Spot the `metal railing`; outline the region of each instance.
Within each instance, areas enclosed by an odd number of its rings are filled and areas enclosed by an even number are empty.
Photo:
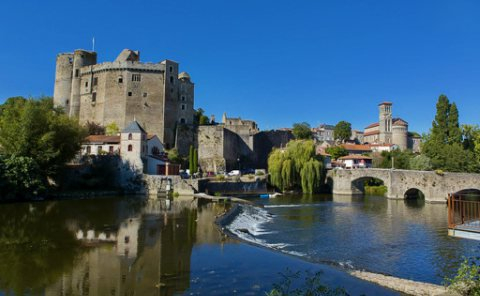
[[[460,227],[467,228],[472,231],[480,232],[480,201],[476,200],[465,200],[465,196],[457,194],[448,194],[448,227],[452,229]]]

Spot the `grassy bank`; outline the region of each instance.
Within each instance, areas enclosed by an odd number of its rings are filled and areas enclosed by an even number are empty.
[[[385,195],[387,192],[387,187],[383,185],[375,186],[367,186],[367,184],[364,188],[365,190],[365,194],[374,195]]]

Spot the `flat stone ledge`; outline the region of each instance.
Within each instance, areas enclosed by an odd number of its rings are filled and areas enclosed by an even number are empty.
[[[461,296],[455,292],[450,290],[443,286],[427,283],[414,281],[381,274],[374,273],[363,271],[351,271],[350,274],[355,277],[359,278],[366,281],[372,282],[385,287],[404,293],[408,295],[421,296],[447,295],[456,296]]]

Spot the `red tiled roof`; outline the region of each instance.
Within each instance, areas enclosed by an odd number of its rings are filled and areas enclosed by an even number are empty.
[[[371,150],[370,145],[352,144],[344,144],[342,145],[346,150],[355,151],[367,151]]]
[[[84,142],[87,143],[104,143],[119,144],[120,142],[120,136],[115,136],[97,135],[91,135],[87,137]]]
[[[380,123],[376,122],[371,124],[364,129],[366,129],[374,127],[379,126],[379,124]]]
[[[367,156],[359,155],[352,154],[354,155],[349,155],[341,157],[338,159],[340,160],[357,159],[372,160],[372,158]]]
[[[382,102],[378,105],[392,105],[392,102],[384,101],[385,102]]]
[[[364,133],[364,137],[367,136],[379,134],[380,133],[377,129],[377,131],[373,131]]]

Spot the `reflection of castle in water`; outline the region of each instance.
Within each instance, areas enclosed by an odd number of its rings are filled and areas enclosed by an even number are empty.
[[[79,258],[72,271],[67,271],[58,279],[56,283],[46,288],[45,295],[169,295],[185,291],[190,285],[190,258],[198,233],[220,236],[206,229],[213,229],[212,220],[198,217],[197,202],[191,199],[175,201],[164,200],[148,201],[141,211],[132,217],[122,221],[116,229],[70,229],[75,232],[77,237],[88,250]],[[219,236],[210,238],[218,242]],[[212,211],[204,211],[209,216]],[[210,240],[205,237],[201,240]]]

